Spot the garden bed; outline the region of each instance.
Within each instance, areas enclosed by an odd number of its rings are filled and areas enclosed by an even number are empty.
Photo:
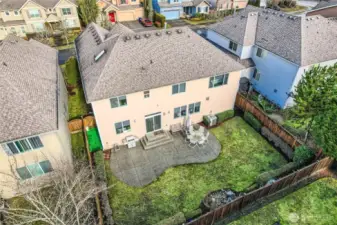
[[[280,224],[313,224],[317,225],[324,224],[335,224],[337,220],[337,180],[333,178],[323,178],[297,191],[254,212],[230,224],[233,225],[253,225],[257,224],[262,225],[270,225],[280,221]]]
[[[239,192],[244,191],[255,182],[256,176],[263,172],[278,168],[288,162],[257,132],[239,117],[234,118],[211,130],[211,131],[218,139],[222,146],[222,151],[217,159],[211,162],[203,164],[195,164],[179,166],[167,170],[154,182],[146,187],[140,188],[131,187],[118,180],[112,173],[109,167],[109,162],[106,161],[107,174],[109,186],[114,185],[109,191],[110,204],[113,210],[115,222],[121,225],[154,224],[163,219],[174,215],[180,212],[186,214],[193,210],[197,209],[206,194],[212,191],[224,188]]]

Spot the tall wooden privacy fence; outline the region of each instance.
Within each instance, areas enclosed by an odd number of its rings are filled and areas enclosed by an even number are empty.
[[[249,204],[254,202],[260,199],[276,193],[276,192],[291,186],[299,181],[308,177],[312,175],[320,170],[328,168],[332,164],[333,160],[329,158],[325,158],[312,164],[299,170],[280,179],[275,182],[275,183],[262,187],[236,199],[234,201],[227,204],[207,213],[196,219],[186,224],[187,225],[210,225],[224,218],[230,214],[240,210]]]
[[[84,125],[84,127],[96,127],[95,120],[94,116],[88,115],[90,116],[86,116],[83,118],[83,122],[82,123],[82,119],[74,119],[68,122],[68,127],[71,133],[74,133],[82,130]]]
[[[243,96],[242,94],[238,93],[236,97],[235,106],[243,110],[243,111],[247,111],[254,115],[260,122],[272,132],[293,148],[300,146],[302,144],[299,140],[280,125],[269,117],[268,115],[259,108],[253,103]]]

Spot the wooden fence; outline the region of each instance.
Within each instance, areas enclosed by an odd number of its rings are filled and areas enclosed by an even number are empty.
[[[280,125],[272,119],[269,116],[253,103],[249,100],[239,93],[238,93],[236,97],[235,106],[243,110],[243,111],[247,111],[254,115],[260,122],[272,132],[280,138],[286,143],[294,149],[294,148],[299,146],[303,144],[293,135]]]
[[[299,181],[304,179],[312,175],[320,170],[330,167],[333,162],[332,158],[325,158],[312,164],[288,175],[278,180],[274,183],[260,188],[251,192],[246,195],[242,196],[227,204],[207,213],[192,221],[185,225],[211,225],[220,220],[223,219],[230,214],[240,210],[246,206],[260,199],[276,193],[276,192],[291,186]]]
[[[83,122],[82,124],[82,119],[74,119],[68,122],[68,127],[71,133],[73,133],[81,131],[83,129],[83,125],[85,127],[96,127],[95,120],[94,116],[86,116],[83,118]]]

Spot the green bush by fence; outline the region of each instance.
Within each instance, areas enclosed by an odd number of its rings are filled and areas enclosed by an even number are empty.
[[[256,183],[261,186],[266,184],[269,180],[278,178],[279,177],[284,174],[285,174],[289,173],[298,168],[298,164],[294,162],[291,162],[277,169],[271,171],[265,172],[257,176]]]
[[[95,170],[97,181],[102,181],[106,182],[106,177],[104,161],[104,156],[103,151],[98,151],[94,153]]]
[[[230,118],[233,117],[234,117],[234,110],[229,110],[216,114],[217,119],[217,123],[221,123],[225,121],[225,120]]]
[[[250,113],[247,110],[244,114],[244,118],[246,122],[247,121],[255,130],[260,131],[262,127],[262,126],[261,122],[257,119]]]
[[[156,13],[155,11],[154,17],[154,21],[156,22],[160,22],[162,28],[163,27],[164,27],[166,21],[166,17],[163,15],[159,13]]]
[[[192,219],[197,217],[201,215],[202,213],[202,211],[199,207],[198,209],[191,211],[185,213],[184,215],[186,219]]]
[[[295,162],[299,164],[304,164],[310,161],[314,156],[314,152],[306,146],[303,145],[296,148],[295,149],[293,160]]]
[[[184,223],[186,220],[184,214],[181,212],[178,213],[171,217],[165,219],[157,223],[156,225],[175,225]]]

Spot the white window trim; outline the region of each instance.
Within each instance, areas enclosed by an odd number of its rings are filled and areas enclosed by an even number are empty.
[[[14,11],[14,16],[20,16],[20,12],[17,10]],[[16,11],[17,13],[18,14],[15,13]]]
[[[10,16],[10,11],[5,11],[5,15],[8,16]]]
[[[186,91],[186,85],[187,87],[186,82],[181,82],[183,83],[174,84],[170,87],[172,88],[171,91],[171,95],[177,95],[175,94],[185,93]],[[173,86],[175,86],[178,85],[178,92],[177,93],[173,93]],[[180,87],[181,84],[185,84],[185,91],[183,92],[181,92]]]
[[[173,110],[173,115],[174,119],[178,119],[187,115],[188,115],[188,105],[182,105],[184,106],[175,107]],[[182,108],[185,107],[186,109],[186,115],[182,116],[184,115],[181,115],[181,108]],[[175,109],[178,108],[179,108],[179,116],[177,117],[175,117]]]
[[[45,173],[42,167],[41,168],[40,162],[49,161],[50,165],[51,165],[51,162],[47,159],[39,162],[26,165],[19,168],[18,169],[25,167],[31,176],[31,178],[23,179],[22,179],[17,171],[16,172],[19,176],[21,180],[22,181],[31,180],[45,175],[46,174],[50,173],[54,171],[53,167],[51,166],[52,170],[52,171],[46,173],[46,171]],[[27,167],[31,165],[36,165],[37,163],[39,167],[42,171],[44,173],[39,176],[33,176],[33,175],[29,168]]]
[[[40,137],[41,136],[33,136],[25,138],[15,140],[2,143],[2,144],[7,146],[10,151],[11,151],[12,155],[16,155],[23,154],[27,152],[28,152],[39,149],[43,148],[44,146]],[[31,149],[27,151],[21,152],[20,151],[16,145],[15,142],[18,142],[23,140],[26,140],[28,144]],[[33,137],[38,137],[43,146],[42,147],[34,148],[33,147],[28,139],[31,138],[35,138]],[[13,143],[13,144],[18,152],[17,154],[14,154],[10,149],[8,146],[9,143]]]
[[[201,102],[195,102],[196,103],[192,103],[188,105],[188,109],[187,110],[189,115],[193,114],[200,113],[201,109],[200,111],[201,107]],[[195,109],[195,105],[198,103],[199,103],[199,112],[196,112]],[[190,105],[193,105],[193,111],[191,114],[189,110]]]
[[[114,97],[110,99],[110,107],[111,105],[111,99],[117,98],[118,102],[118,106],[116,107],[111,107],[113,110],[113,108],[126,107],[128,105],[127,96],[125,95],[121,95],[123,96]],[[120,101],[119,98],[121,97],[125,97],[127,104],[125,105],[120,105]]]
[[[228,84],[229,74],[230,73],[223,73],[225,74],[220,75],[216,75],[209,78],[209,79],[213,78],[213,80],[212,87],[209,87],[209,89],[212,88],[216,88],[221,87]],[[215,77],[220,76],[222,76],[223,75],[224,77],[222,84],[216,87],[214,87],[214,83]],[[227,81],[225,84],[226,78],[227,75]]]
[[[126,133],[131,132],[131,121],[129,120],[123,120],[125,121],[116,122],[115,125],[115,130],[117,135]],[[116,125],[117,123],[121,123],[122,125],[122,131],[124,132],[120,133],[117,133]],[[129,123],[130,129],[126,130],[124,127],[124,122],[126,122],[129,121]]]
[[[144,99],[146,99],[150,98],[150,90],[146,90],[148,91],[143,91]],[[146,92],[147,92],[147,93],[146,94]],[[146,98],[146,96],[147,96],[147,97]]]

